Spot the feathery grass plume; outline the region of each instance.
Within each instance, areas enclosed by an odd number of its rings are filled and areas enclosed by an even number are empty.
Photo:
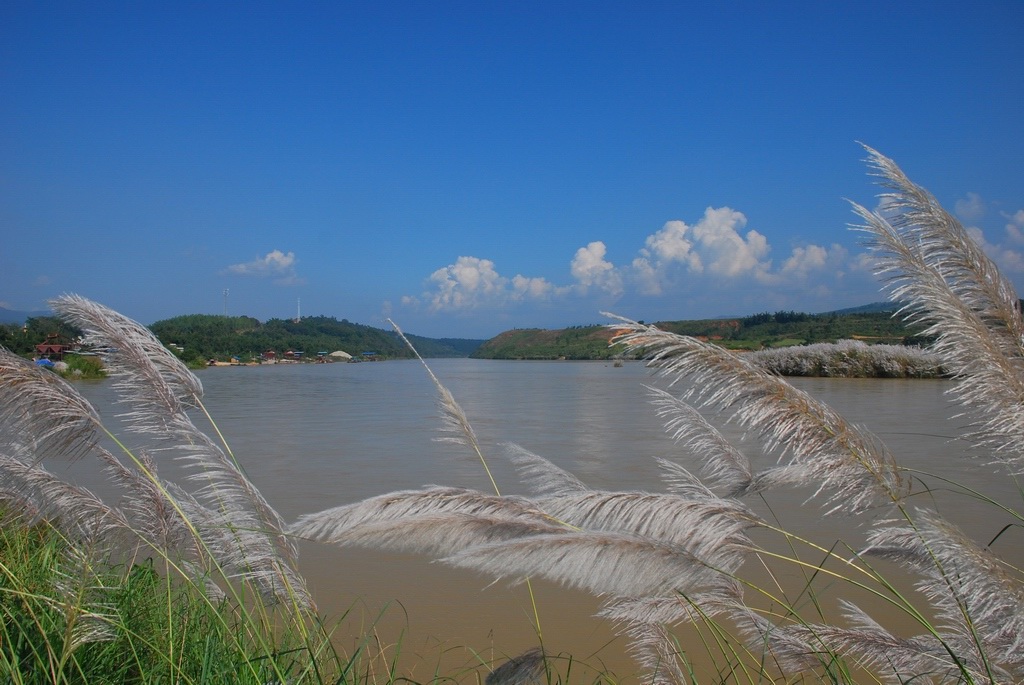
[[[96,561],[88,551],[79,546],[66,546],[63,550],[64,563],[59,565],[54,579],[54,599],[63,614],[66,634],[64,659],[82,645],[115,639],[116,611],[109,601],[112,588],[103,579],[93,566]]]
[[[960,656],[954,657],[939,639],[927,634],[910,638],[894,635],[853,604],[844,600],[840,602],[849,627],[830,624],[791,625],[781,629],[776,627],[772,641],[776,656],[782,661],[797,668],[804,667],[808,661],[829,659],[831,655],[839,653],[851,658],[861,667],[879,675],[887,682],[904,683],[921,681],[934,682],[990,681],[989,676],[971,664],[960,662]],[[1001,672],[998,681],[1002,681],[1008,674]]]
[[[81,329],[85,342],[99,350],[105,366],[124,402],[132,406],[126,417],[131,419],[128,429],[140,432],[156,432],[159,436],[169,429],[163,425],[165,420],[173,421],[189,407],[198,406],[203,391],[200,381],[145,327],[113,310],[78,295],[67,294],[50,301],[51,307],[59,317]]]
[[[648,386],[652,402],[658,416],[665,420],[665,428],[676,442],[689,452],[700,459],[703,473],[715,485],[733,493],[743,491],[750,486],[753,476],[750,462],[744,454],[733,445],[692,406],[664,390]]]
[[[146,523],[155,514],[169,510],[168,502],[154,481],[125,466],[98,442],[98,434],[105,429],[95,409],[69,384],[56,375],[0,348],[0,407],[4,408],[0,420],[2,442],[6,444],[3,467],[0,471],[0,479],[11,498],[32,509],[37,520],[49,519],[74,539],[84,536],[95,544],[107,543],[108,547],[132,546],[135,535],[140,534],[162,553],[169,553],[173,547],[166,535],[159,535]],[[135,493],[146,491],[148,495],[141,506],[131,506],[138,499],[126,498],[126,505],[131,511],[107,505],[89,491],[64,481],[46,471],[39,463],[44,458],[80,458],[90,453],[104,462],[113,480]]]
[[[901,501],[906,496],[909,486],[885,446],[867,431],[852,425],[830,407],[752,364],[749,360],[716,345],[608,314],[618,321],[608,326],[620,332],[611,342],[624,344],[629,353],[642,355],[659,374],[671,378],[673,384],[685,378],[693,382],[689,396],[695,403],[729,412],[741,426],[755,428],[769,451],[778,451],[780,459],[786,458],[809,469],[809,485],[815,486],[832,510],[856,513],[881,504]]]
[[[101,421],[92,406],[69,384],[56,374],[42,368],[0,346],[0,443],[23,442],[29,451],[39,458],[61,456],[76,458],[92,450],[97,440],[97,428]]]
[[[598,616],[614,622],[623,633],[631,637],[629,651],[647,675],[645,681],[659,682],[675,685],[689,681],[683,669],[686,652],[671,630],[681,624],[708,625],[714,633],[723,633],[725,629],[715,623],[715,617],[727,613],[731,607],[741,602],[742,592],[738,583],[724,574],[716,578],[717,584],[688,597],[680,594],[653,597],[623,597],[610,600],[598,611]],[[736,655],[728,654],[728,660],[735,663]],[[723,651],[728,652],[734,647],[723,645]],[[712,636],[711,641],[722,642],[719,638]]]
[[[547,533],[559,530],[533,503],[524,498],[489,495],[474,490],[433,486],[418,490],[398,491],[316,513],[304,515],[290,527],[292,534],[305,538],[332,543],[353,542],[353,531],[358,531],[364,526],[396,523],[399,528],[404,524],[414,525],[420,520],[439,522],[450,516],[452,528],[466,527],[464,534],[468,535],[471,530],[469,519],[476,518],[492,523],[498,522],[512,526],[526,526],[525,531],[538,526]],[[432,542],[421,543],[444,549],[446,534],[444,530],[431,531],[428,525],[417,531]],[[467,545],[465,541],[457,542],[452,538],[453,547],[444,553],[450,553]],[[478,543],[489,542],[487,530],[479,530]],[[421,544],[411,537],[407,542],[413,546]]]
[[[687,676],[680,663],[681,649],[675,637],[664,623],[652,621],[638,621],[623,624],[623,630],[631,639],[629,650],[640,667],[646,671],[645,681],[651,685],[677,685],[687,682]]]
[[[149,455],[141,451],[137,453],[139,468],[128,467],[107,450],[99,449],[96,456],[105,464],[109,479],[123,490],[132,493],[131,497],[124,498],[123,507],[125,514],[132,522],[134,532],[153,550],[168,558],[181,554],[183,558],[177,561],[195,560],[203,556],[202,546],[194,528],[190,526],[184,518],[179,504],[173,500],[166,483],[158,476],[156,463]]]
[[[523,482],[534,494],[552,496],[577,493],[589,490],[587,486],[572,474],[556,466],[548,460],[535,454],[516,444],[508,444],[506,448],[509,460],[516,468]]]
[[[542,535],[474,546],[440,560],[457,567],[476,570],[496,578],[520,582],[528,577],[541,577],[602,596],[625,596],[654,595],[677,591],[692,591],[711,584],[718,572],[685,550],[673,545],[635,535],[598,531],[579,531],[566,534]]]
[[[496,495],[500,495],[500,490],[491,472],[476,434],[465,412],[445,385],[440,381],[412,343],[393,320],[388,319],[388,323],[392,326],[396,333],[419,360],[436,387],[438,394],[438,403],[441,411],[442,423],[441,430],[447,434],[437,440],[441,441],[464,445],[472,449],[478,458],[488,477]]]
[[[88,489],[66,482],[37,464],[28,463],[24,460],[0,453],[0,489],[4,493],[0,501],[13,512],[31,513],[31,517],[24,517],[23,522],[27,525],[49,520],[70,539],[104,547],[109,550],[135,541],[134,529],[122,510],[107,504]]]
[[[720,571],[730,573],[738,569],[751,543],[743,532],[758,521],[746,508],[737,502],[719,498],[713,495],[701,498],[658,493],[590,491],[578,494],[539,498],[536,504],[549,515],[588,532],[609,532],[626,534],[653,540],[685,551],[701,562]]]
[[[954,645],[955,657],[980,673],[989,668],[1008,672],[1016,679],[1024,679],[1024,572],[1007,564],[986,548],[978,545],[950,523],[931,511],[916,511],[911,523],[881,527],[871,532],[868,547],[862,554],[894,560],[919,575],[918,588],[931,602],[938,614],[937,632],[944,642]]]
[[[221,521],[232,533],[230,540],[215,536],[206,542],[228,542],[211,551],[219,564],[224,564],[230,576],[253,581],[266,599],[309,608],[313,605],[303,579],[296,569],[297,549],[284,533],[285,522],[243,472],[233,457],[194,424],[187,414],[189,408],[203,408],[201,383],[148,329],[108,308],[76,295],[65,295],[51,302],[55,313],[84,331],[86,341],[102,351],[102,357],[122,402],[130,405],[131,409],[120,416],[126,421],[126,430],[150,436],[160,442],[153,451],[169,450],[193,472],[188,478],[203,485],[197,492],[198,500],[218,513]]]
[[[1015,289],[965,229],[929,193],[909,180],[891,159],[866,146],[872,168],[890,192],[883,194],[884,211],[875,213],[853,202],[853,209],[866,223],[853,227],[868,235],[868,244],[878,257],[877,273],[887,279],[892,300],[907,302],[902,312],[910,320],[927,325],[925,334],[938,336],[933,348],[943,359],[956,378],[955,393],[963,405],[980,422],[974,438],[980,445],[994,449],[994,456],[1019,473],[1024,468],[1024,323]]]
[[[53,303],[56,310],[88,333],[87,341],[101,349],[121,404],[126,405],[124,430],[142,437],[143,445],[130,447],[104,424],[95,410],[70,384],[0,349],[0,501],[3,546],[13,538],[46,535],[40,553],[14,569],[8,556],[0,564],[0,672],[24,675],[25,682],[92,682],[94,674],[115,673],[145,681],[192,682],[229,677],[256,683],[334,679],[321,667],[340,665],[312,612],[312,601],[294,564],[294,547],[279,517],[245,475],[224,443],[223,448],[193,423],[186,413],[202,406],[202,386],[145,328],[106,308],[73,295]],[[117,490],[117,506],[106,503],[91,492],[59,478],[42,467],[46,458],[96,458]],[[192,469],[187,481],[201,483],[190,491],[159,476],[154,456],[171,453]],[[147,555],[154,579],[139,598],[135,589],[133,561]],[[101,435],[115,442],[120,458],[102,444]],[[56,556],[85,560],[80,564],[53,563]],[[204,622],[199,636],[190,617],[194,615]],[[25,570],[40,576],[25,583]],[[228,665],[206,661],[213,655]]]
[[[412,519],[373,522],[360,524],[334,535],[332,543],[398,551],[430,554],[436,556],[450,555],[476,546],[504,540],[511,540],[538,535],[557,535],[569,532],[565,527],[538,520],[518,520],[475,514],[450,513],[416,517]]]

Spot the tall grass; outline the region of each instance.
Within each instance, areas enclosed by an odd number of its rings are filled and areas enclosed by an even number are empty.
[[[947,375],[939,356],[923,348],[900,345],[878,344],[870,345],[858,340],[841,340],[834,343],[816,343],[811,345],[764,349],[750,353],[751,361],[773,373],[790,376],[909,378],[938,378]]]
[[[698,340],[625,319],[615,319],[616,341],[644,357],[665,387],[651,389],[653,405],[680,446],[680,461],[659,460],[666,486],[661,493],[596,491],[549,461],[518,447],[509,452],[531,494],[513,497],[440,487],[398,492],[302,517],[291,529],[296,534],[342,545],[357,544],[428,553],[445,563],[514,582],[534,576],[591,592],[605,600],[600,614],[626,635],[648,682],[677,684],[699,679],[721,682],[762,682],[768,680],[935,682],[1020,682],[1024,675],[1024,575],[998,551],[1020,545],[1020,503],[996,502],[970,490],[1012,523],[983,540],[972,540],[921,498],[923,475],[910,470],[874,435],[751,360]],[[951,393],[974,423],[963,466],[985,465],[1012,479],[1024,465],[1024,325],[1013,288],[958,222],[884,156],[868,148],[870,166],[885,188],[880,212],[853,205],[893,300],[907,303],[902,313],[938,338],[932,351],[953,379]],[[792,487],[811,492],[807,517],[846,517],[866,532],[866,543],[802,536],[773,519],[771,498],[792,498]],[[713,426],[727,421],[742,427],[776,463],[762,468]],[[695,671],[693,657],[701,651],[713,661],[709,672]]]
[[[792,681],[1013,682],[1024,680],[1024,576],[999,550],[1020,548],[1021,506],[959,487],[1011,522],[980,540],[971,539],[931,506],[924,475],[908,469],[877,437],[751,360],[706,343],[625,319],[613,319],[616,341],[647,360],[656,376],[650,403],[680,447],[678,460],[658,459],[665,485],[661,492],[598,491],[543,457],[515,445],[507,450],[528,494],[512,495],[441,486],[394,492],[285,522],[247,476],[202,403],[202,384],[141,325],[82,297],[64,296],[52,306],[99,350],[118,396],[122,430],[115,433],[69,383],[0,349],[0,504],[6,515],[0,540],[0,676],[13,683],[142,682],[389,682],[402,678],[391,665],[379,672],[334,651],[300,571],[294,537],[417,552],[512,583],[540,577],[602,597],[601,615],[626,636],[647,683]],[[869,162],[887,190],[879,212],[853,205],[892,295],[937,341],[933,350],[952,379],[951,392],[973,424],[964,467],[983,465],[1011,479],[1024,469],[1024,324],[1013,289],[955,219],[885,157],[869,149]],[[807,517],[848,517],[866,540],[818,539],[776,519],[771,502],[793,497],[808,492]],[[118,495],[108,501],[49,472],[50,460],[86,459],[105,470]],[[555,670],[542,645],[493,670],[488,683],[570,679]],[[469,420],[450,392],[431,374],[440,394],[446,438],[472,450],[491,472]],[[740,426],[775,463],[766,467],[717,428],[725,421]],[[173,482],[162,475],[169,460],[184,466],[187,478]]]
[[[225,443],[199,429],[191,417],[205,415],[201,383],[142,326],[98,304],[76,296],[65,296],[51,303],[60,316],[82,329],[91,345],[103,351],[103,361],[117,394],[123,431],[115,434],[70,383],[5,350],[0,350],[0,495],[5,514],[0,562],[0,604],[4,629],[0,634],[0,673],[11,682],[327,682],[347,665],[331,648],[296,563],[296,550],[279,515],[251,483]],[[50,472],[48,463],[70,459],[89,460],[106,474],[117,495],[107,500]],[[158,465],[170,459],[182,463],[188,475],[184,483],[162,478]]]

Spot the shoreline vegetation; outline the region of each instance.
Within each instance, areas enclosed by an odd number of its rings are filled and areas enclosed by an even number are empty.
[[[922,327],[907,323],[895,315],[896,304],[877,303],[860,308],[821,314],[780,311],[735,318],[657,322],[655,326],[664,331],[696,338],[738,352],[752,352],[751,358],[779,375],[844,377],[933,378],[947,375],[938,360],[924,349],[932,339],[922,334]],[[264,363],[325,363],[413,358],[412,351],[395,333],[325,317],[311,317],[298,321],[273,320],[263,324],[252,318],[211,315],[187,315],[155,323],[148,328],[176,356],[193,371],[208,366],[246,366]],[[496,360],[628,360],[622,347],[610,344],[616,330],[603,324],[556,329],[513,329],[488,340],[426,338],[410,335],[407,339],[424,358],[461,357]],[[41,340],[79,340],[81,332],[52,317],[38,317],[23,326],[0,329],[6,349],[28,356]],[[54,368],[68,378],[103,378],[97,356],[68,355],[71,368]]]
[[[651,407],[680,446],[673,459],[657,457],[665,486],[658,492],[600,491],[541,456],[513,445],[505,452],[527,494],[502,495],[488,465],[490,446],[481,444],[457,400],[421,357],[437,392],[444,441],[476,459],[494,487],[488,491],[439,486],[386,493],[286,521],[255,486],[203,403],[203,384],[149,329],[95,302],[67,294],[51,304],[102,358],[123,411],[114,430],[70,382],[0,347],[0,612],[0,676],[11,683],[193,683],[388,684],[411,681],[389,661],[375,661],[375,632],[336,638],[321,616],[302,572],[296,541],[410,553],[528,587],[539,579],[591,593],[603,603],[595,620],[606,620],[629,646],[644,684],[800,682],[1007,683],[1024,681],[1024,574],[1017,556],[1024,519],[1019,500],[1002,503],[944,477],[909,468],[874,435],[743,355],[700,339],[617,317],[607,331],[649,366],[661,387],[651,387]],[[889,287],[953,378],[951,392],[975,430],[964,438],[963,469],[984,467],[1010,480],[1024,471],[1024,321],[1014,289],[957,221],[886,158],[869,148],[870,166],[885,187],[885,215],[854,205]],[[461,673],[434,673],[424,682],[499,685],[559,685],[575,681],[566,663],[549,654],[537,619],[537,645],[505,661],[485,660]],[[991,529],[976,540],[942,516],[937,491],[950,491],[991,508]],[[59,477],[48,465],[83,459],[105,472],[116,493],[107,500]],[[793,497],[793,487],[810,494],[802,510],[808,519],[843,519],[839,539],[819,528],[799,535],[799,521],[779,521],[771,500]],[[742,428],[752,443],[732,442],[710,422]],[[873,612],[873,600],[887,605],[887,614]],[[621,682],[612,675],[591,682]]]

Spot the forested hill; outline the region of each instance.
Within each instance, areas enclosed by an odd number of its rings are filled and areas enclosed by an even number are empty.
[[[700,337],[732,349],[757,349],[827,342],[843,339],[859,339],[869,343],[912,344],[920,343],[919,329],[908,327],[893,314],[890,303],[887,311],[877,306],[820,314],[809,314],[790,311],[768,312],[737,318],[656,322],[659,328],[680,334]],[[618,350],[609,348],[610,330],[596,325],[555,330],[518,329],[505,332],[484,343],[470,356],[483,359],[605,359],[616,356]]]
[[[324,316],[307,317],[300,320],[272,319],[262,323],[255,318],[197,314],[176,317],[156,322],[149,327],[165,346],[173,344],[184,349],[179,352],[186,361],[229,358],[234,355],[245,362],[271,349],[279,355],[289,350],[303,352],[310,358],[318,352],[332,352],[340,350],[359,358],[364,352],[373,352],[380,358],[407,358],[414,355],[394,332]],[[454,339],[435,339],[406,334],[423,357],[467,357],[481,344],[480,340]]]

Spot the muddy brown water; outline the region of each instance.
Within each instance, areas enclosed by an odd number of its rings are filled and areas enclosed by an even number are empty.
[[[249,476],[286,520],[390,491],[439,484],[492,490],[491,484],[477,456],[464,447],[443,441],[435,388],[419,362],[399,362],[214,368],[200,372],[207,406]],[[414,680],[429,681],[435,672],[462,677],[538,644],[534,605],[547,652],[573,656],[572,681],[589,682],[595,672],[608,671],[629,682],[636,669],[611,625],[593,616],[601,601],[583,593],[534,580],[532,598],[526,589],[441,565],[423,557],[358,548],[342,549],[306,542],[300,545],[300,567],[324,616],[342,621],[335,634],[339,647],[352,650],[372,626],[373,648],[398,657],[401,669]],[[664,431],[650,404],[645,385],[664,385],[639,363],[478,361],[429,360],[433,370],[465,410],[486,453],[490,469],[503,494],[524,492],[504,457],[504,445],[515,442],[565,468],[595,489],[663,490],[654,456],[693,464]],[[1016,483],[976,458],[964,457],[963,423],[946,394],[951,384],[942,380],[792,379],[793,384],[838,409],[849,421],[870,428],[904,464],[964,483],[1021,509]],[[860,546],[869,521],[822,516],[818,504],[805,502],[808,492],[786,491],[772,494],[770,514],[787,526],[827,546],[839,538]],[[923,506],[937,506],[977,539],[987,542],[1010,520],[990,507],[943,491],[941,481],[930,479],[937,494],[916,500]],[[105,417],[115,424],[112,383],[105,381],[77,385]],[[722,429],[762,466],[768,458],[734,425]],[[1021,534],[1011,531],[996,541],[996,549],[1021,563]],[[72,467],[79,481],[95,483],[96,475],[81,461]],[[792,569],[774,574],[782,584],[800,583],[800,573]],[[758,582],[773,582],[763,570],[749,569]],[[701,645],[683,644],[700,663]],[[844,589],[826,591],[844,597]]]

